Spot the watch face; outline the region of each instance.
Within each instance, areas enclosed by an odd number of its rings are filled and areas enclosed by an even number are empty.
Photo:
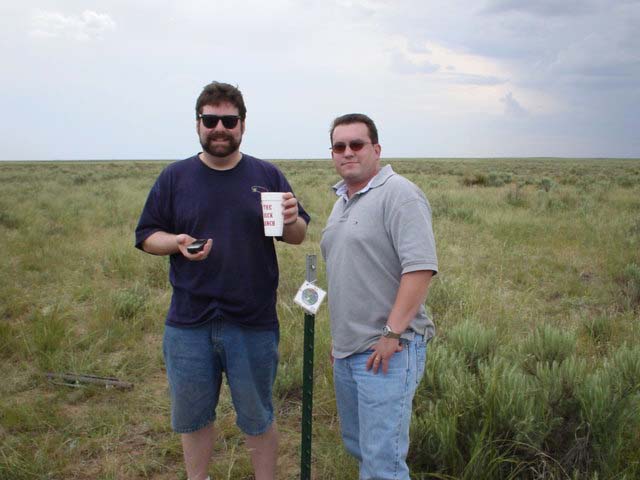
[[[400,338],[400,334],[393,332],[389,326],[385,325],[383,328],[382,335],[384,337],[398,339]]]

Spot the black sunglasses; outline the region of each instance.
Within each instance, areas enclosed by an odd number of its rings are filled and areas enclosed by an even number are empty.
[[[348,147],[354,152],[360,151],[367,144],[372,144],[372,142],[364,142],[360,140],[353,140],[348,143]],[[335,153],[340,154],[346,152],[347,145],[343,142],[339,142],[333,145],[329,148]]]
[[[221,116],[210,114],[200,114],[197,116],[201,119],[204,126],[209,129],[215,128],[221,119],[223,126],[227,129],[232,129],[236,127],[241,116],[235,115],[225,115]]]

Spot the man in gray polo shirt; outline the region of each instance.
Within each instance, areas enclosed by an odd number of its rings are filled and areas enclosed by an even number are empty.
[[[335,392],[345,448],[359,461],[361,479],[410,479],[406,459],[409,443],[409,429],[413,396],[424,372],[427,342],[434,335],[434,326],[423,306],[431,279],[438,269],[430,207],[422,191],[407,179],[395,173],[390,165],[380,168],[380,147],[375,123],[363,114],[348,114],[335,119],[331,128],[332,156],[336,170],[343,180],[334,186],[338,198],[330,215],[321,240],[321,250],[327,266]]]

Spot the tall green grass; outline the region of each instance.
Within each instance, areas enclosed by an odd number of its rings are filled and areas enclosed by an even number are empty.
[[[431,203],[441,271],[433,283],[427,303],[435,319],[438,334],[428,347],[427,368],[415,400],[409,461],[415,478],[482,479],[633,479],[640,475],[640,160],[500,159],[392,160],[393,168],[422,187]],[[179,438],[169,430],[169,402],[161,352],[163,321],[170,298],[167,259],[143,254],[133,249],[133,230],[149,189],[166,162],[0,163],[0,366],[0,479],[83,478],[124,479],[184,479]],[[281,323],[280,365],[275,391],[282,442],[278,469],[281,478],[297,478],[299,471],[303,314],[291,301],[304,276],[305,253],[320,254],[319,240],[336,197],[329,188],[337,179],[329,161],[278,161],[313,219],[306,243],[300,247],[277,244],[281,273],[278,307]],[[357,478],[357,465],[341,446],[328,353],[331,345],[325,306],[316,319],[313,475],[322,479]],[[223,389],[217,424],[220,434],[210,475],[215,478],[251,478],[251,469],[227,391]],[[117,377],[135,383],[133,391],[60,385],[45,380],[46,371],[74,372]],[[318,284],[326,285],[324,267],[320,261]]]

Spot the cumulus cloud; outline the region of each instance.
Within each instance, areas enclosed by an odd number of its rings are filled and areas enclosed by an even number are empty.
[[[504,96],[500,100],[504,105],[506,115],[512,117],[524,117],[528,115],[527,111],[516,99],[511,92],[509,92]]]
[[[30,31],[30,35],[35,37],[56,38],[69,38],[80,41],[87,41],[95,38],[99,38],[106,32],[115,30],[116,24],[114,20],[107,14],[86,10],[79,15],[66,15],[56,12],[37,10],[32,15]]]
[[[458,73],[456,74],[452,74],[447,77],[450,82],[463,85],[490,86],[500,85],[506,83],[506,79],[495,76],[489,75],[485,75],[462,73]],[[452,69],[449,66],[448,69]]]
[[[415,60],[408,57],[400,52],[394,52],[392,55],[392,68],[394,72],[405,74],[417,74],[421,73],[426,74],[431,74],[436,72],[440,69],[440,65],[434,64],[427,60]]]
[[[468,54],[463,51],[457,51],[432,42],[422,43],[412,43],[410,39],[398,37],[398,45],[391,55],[391,68],[393,72],[403,74],[420,74],[427,75],[430,79],[446,84],[480,86],[494,86],[503,84],[507,82],[504,72],[498,65],[478,56]],[[420,46],[422,52],[417,52],[416,45]]]
[[[409,38],[407,41],[407,47],[410,52],[418,54],[430,54],[433,52],[427,46],[425,42],[418,39]]]

